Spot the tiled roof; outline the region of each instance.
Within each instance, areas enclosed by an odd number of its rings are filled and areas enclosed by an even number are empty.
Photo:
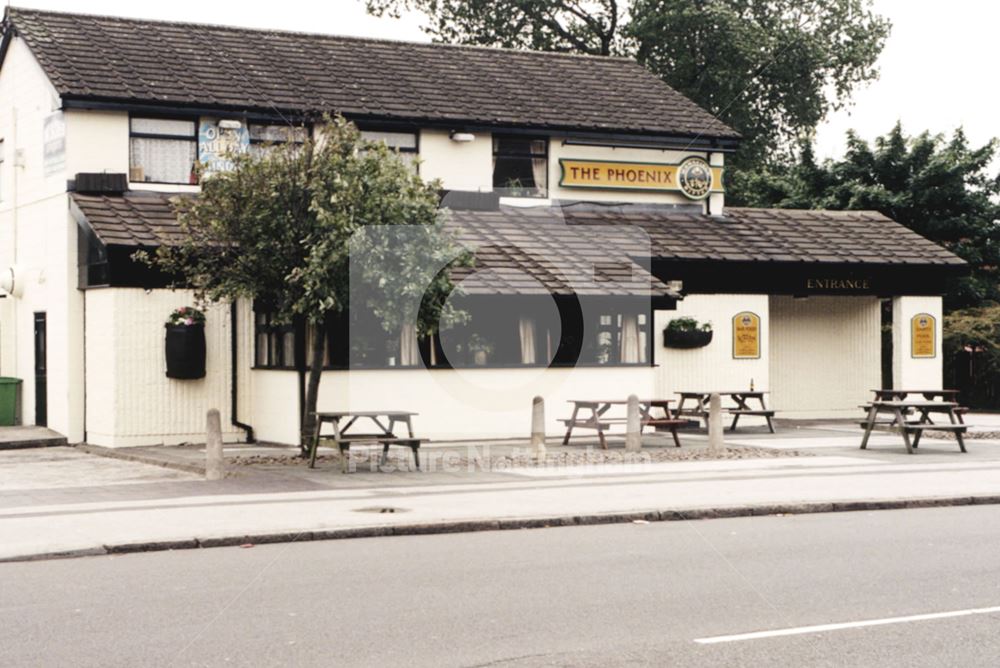
[[[612,225],[629,224],[641,227],[648,234],[652,255],[658,260],[683,260],[744,262],[857,263],[900,265],[966,265],[963,260],[944,248],[877,212],[738,208],[726,207],[724,216],[678,213],[660,210],[641,210],[575,211],[569,207],[560,214],[568,223],[576,225]]]
[[[570,228],[561,224],[521,225],[522,221],[500,215],[481,216],[462,211],[450,214],[447,224],[454,232],[456,240],[476,255],[475,268],[458,267],[452,275],[467,294],[617,296],[637,296],[653,298],[672,298],[678,295],[632,259],[634,249],[640,248],[643,235],[623,226],[612,235],[604,228]],[[123,195],[72,194],[74,207],[103,243],[108,246],[153,247],[174,242],[181,234],[171,199],[190,195],[143,192],[130,192]]]
[[[505,207],[499,211],[453,211],[448,222],[458,230],[461,241],[484,250],[480,267],[509,262],[511,266],[537,267],[538,272],[551,271],[551,261],[570,266],[578,256],[598,265],[598,283],[624,279],[624,257],[682,261],[775,262],[963,266],[965,262],[949,251],[877,212],[727,208],[724,217],[645,208],[613,207],[603,210]],[[100,239],[107,245],[148,246],[170,243],[180,232],[168,198],[176,195],[147,192],[131,192],[121,196],[72,194],[73,200]],[[630,226],[640,227],[646,235],[636,235]],[[643,269],[631,268],[641,278]],[[629,231],[613,231],[615,226]]]
[[[648,272],[648,257],[634,251],[642,249],[645,235],[631,227],[621,226],[614,228],[568,226],[557,220],[524,220],[514,212],[488,212],[450,211],[447,224],[456,231],[456,239],[475,255],[474,267],[461,267],[454,270],[451,277],[469,294],[524,295],[546,295],[677,297],[676,293]]]
[[[23,38],[62,98],[235,110],[293,113],[338,112],[348,117],[496,126],[736,139],[737,133],[631,59],[404,42],[83,15],[8,8],[8,20],[16,34]]]
[[[171,197],[184,197],[185,195],[139,192],[122,195],[93,195],[77,193],[72,194],[73,203],[100,240],[107,246],[131,246],[148,248],[171,244],[181,236],[175,209],[170,200]]]

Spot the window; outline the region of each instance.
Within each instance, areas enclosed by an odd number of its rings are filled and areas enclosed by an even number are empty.
[[[194,168],[197,160],[197,125],[195,120],[184,119],[140,118],[130,118],[130,180],[134,182],[152,182],[178,184],[196,184]]]
[[[649,358],[649,317],[643,313],[603,313],[596,316],[596,322],[592,322],[585,334],[584,344],[580,355],[580,361],[586,364],[611,365],[646,364]]]
[[[418,141],[417,134],[412,132],[369,130],[362,130],[361,135],[364,140],[372,142],[383,142],[391,149],[395,150],[403,161],[410,165],[414,165],[418,156]]]
[[[515,197],[547,197],[547,171],[548,161],[547,157],[548,143],[546,139],[515,136],[493,135],[493,188],[504,196]]]
[[[265,152],[269,146],[291,143],[300,144],[304,143],[309,137],[309,129],[304,126],[299,126],[272,124],[249,124],[250,150],[253,155],[260,155]]]
[[[275,323],[271,314],[267,312],[255,311],[255,367],[260,368],[290,369],[295,367],[296,327],[292,324],[281,324]]]

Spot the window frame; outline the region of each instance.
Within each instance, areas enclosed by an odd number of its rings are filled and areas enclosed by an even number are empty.
[[[136,113],[130,111],[128,119],[129,139],[127,152],[129,171],[129,184],[177,185],[198,186],[200,181],[191,182],[190,176],[188,182],[183,182],[148,180],[135,181],[131,180],[131,171],[134,166],[132,162],[132,138],[183,141],[191,141],[194,145],[194,159],[191,166],[198,162],[199,144],[199,134],[200,116],[177,114]],[[133,119],[152,120],[161,120],[191,122],[193,126],[193,134],[188,138],[182,135],[173,135],[133,131],[132,125]]]
[[[299,370],[301,366],[299,357],[304,347],[304,330],[297,321],[290,324],[278,324],[272,322],[272,313],[266,309],[255,305],[253,312],[253,351],[252,368],[256,370]],[[292,360],[284,360],[283,335],[293,334]],[[267,346],[264,363],[260,361],[260,335],[266,336]],[[272,350],[272,337],[276,334],[281,335],[282,344]],[[259,318],[265,318],[265,323],[261,323]]]
[[[551,147],[550,137],[541,135],[524,135],[499,132],[491,134],[491,158],[493,162],[491,177],[491,186],[494,192],[499,188],[507,188],[507,186],[497,186],[496,181],[496,162],[498,158],[524,158],[528,160],[545,159],[545,184],[541,187],[536,183],[533,188],[538,194],[516,196],[520,198],[533,199],[547,199],[550,194],[549,182],[550,178],[549,172]],[[530,143],[536,141],[544,141],[544,154],[533,153],[530,149],[526,152],[516,151],[500,151],[497,143],[505,139],[516,139]]]
[[[264,145],[272,145],[276,146],[290,144],[303,144],[311,138],[313,133],[313,126],[310,124],[296,125],[288,123],[274,122],[247,121],[246,126],[250,147]],[[289,127],[293,129],[304,128],[306,135],[304,141],[297,141],[293,139],[278,140],[278,141],[254,138],[251,128],[255,126],[272,127]]]
[[[420,175],[420,166],[421,132],[419,128],[394,126],[390,125],[368,124],[363,123],[356,125],[364,140],[363,132],[379,132],[412,134],[415,140],[413,148],[402,148],[388,147],[398,153],[405,153],[412,154],[416,157],[411,164],[414,168],[416,173]]]

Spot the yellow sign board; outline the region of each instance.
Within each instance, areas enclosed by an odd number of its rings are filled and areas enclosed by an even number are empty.
[[[559,186],[571,188],[658,191],[678,191],[691,199],[702,199],[713,193],[724,193],[722,181],[723,168],[710,166],[704,159],[693,157],[676,164],[560,159],[562,174]]]
[[[759,359],[761,355],[760,350],[760,317],[751,312],[741,312],[733,317],[733,359]]]
[[[933,315],[922,313],[914,316],[911,320],[911,357],[916,358],[936,358],[936,320]]]

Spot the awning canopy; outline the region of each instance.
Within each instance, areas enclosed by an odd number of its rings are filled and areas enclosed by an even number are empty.
[[[528,294],[678,297],[670,282],[681,279],[686,292],[750,292],[798,294],[813,292],[879,294],[940,292],[942,278],[967,271],[967,264],[953,253],[877,212],[727,208],[725,215],[711,216],[662,208],[628,205],[601,207],[592,204],[560,207],[504,207],[491,211],[449,210],[446,224],[461,243],[476,253],[476,267],[456,269],[454,276],[469,294]],[[134,249],[174,243],[181,234],[170,198],[190,196],[142,191],[113,195],[72,194],[72,208],[77,217],[106,248]]]

